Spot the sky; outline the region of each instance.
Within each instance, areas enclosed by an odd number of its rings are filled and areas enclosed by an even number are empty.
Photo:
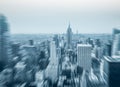
[[[0,0],[0,13],[5,15],[7,18],[7,19],[11,33],[19,33],[30,34],[49,33],[66,33],[69,23],[70,22],[73,33],[77,33],[75,32],[78,31],[78,33],[112,33],[112,29],[115,28],[120,28],[120,0]]]

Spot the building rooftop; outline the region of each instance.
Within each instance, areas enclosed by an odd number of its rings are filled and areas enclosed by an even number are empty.
[[[27,47],[31,47],[32,48],[36,46],[33,45],[22,45],[21,48]]]
[[[85,47],[93,47],[89,44],[77,44],[77,48],[78,46]]]

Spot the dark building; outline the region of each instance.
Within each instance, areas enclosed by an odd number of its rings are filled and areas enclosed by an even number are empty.
[[[94,43],[92,39],[90,38],[89,38],[85,41],[89,44],[93,46],[91,47],[94,47]]]
[[[9,59],[10,59],[11,54],[10,43],[10,36],[8,26],[6,19],[6,17],[2,15],[0,15],[0,71],[5,65],[6,67],[6,63],[7,64]]]
[[[105,55],[110,56],[111,56],[112,50],[112,44],[108,43],[106,45],[106,50]]]
[[[58,48],[59,46],[59,36],[56,34],[53,39],[55,42],[56,47]]]
[[[100,75],[100,61],[96,58],[92,58],[92,68],[95,75]]]
[[[33,40],[29,40],[29,45],[34,45],[34,41]]]
[[[72,44],[72,30],[70,26],[70,23],[67,30],[67,48],[70,49]]]
[[[95,44],[98,46],[96,47],[101,47],[101,43],[100,39],[96,39]]]
[[[19,56],[20,46],[20,44],[18,43],[13,43],[12,46],[12,53],[13,57]]]
[[[110,57],[104,57],[104,77],[107,83],[107,87],[120,87],[120,57],[119,59],[115,59]]]
[[[47,59],[41,59],[39,62],[40,71],[41,70],[45,70],[47,67],[49,63],[49,60]]]

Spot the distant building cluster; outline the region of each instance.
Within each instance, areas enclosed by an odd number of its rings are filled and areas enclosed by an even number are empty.
[[[113,29],[113,35],[99,34],[85,34],[87,35],[79,34],[78,31],[75,35],[72,31],[71,25],[69,24],[67,29],[66,34],[44,35],[16,35],[16,37],[10,37],[13,35],[10,35],[9,28],[6,17],[4,15],[0,15],[0,87],[120,87],[120,30],[118,29]]]

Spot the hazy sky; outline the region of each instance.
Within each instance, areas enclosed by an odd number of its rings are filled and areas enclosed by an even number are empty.
[[[78,29],[79,34],[80,33],[111,33],[113,28],[120,28],[120,0],[0,0],[0,13],[4,14],[7,18],[10,26],[11,33],[65,33],[67,29],[70,20],[72,30],[75,34]]]

